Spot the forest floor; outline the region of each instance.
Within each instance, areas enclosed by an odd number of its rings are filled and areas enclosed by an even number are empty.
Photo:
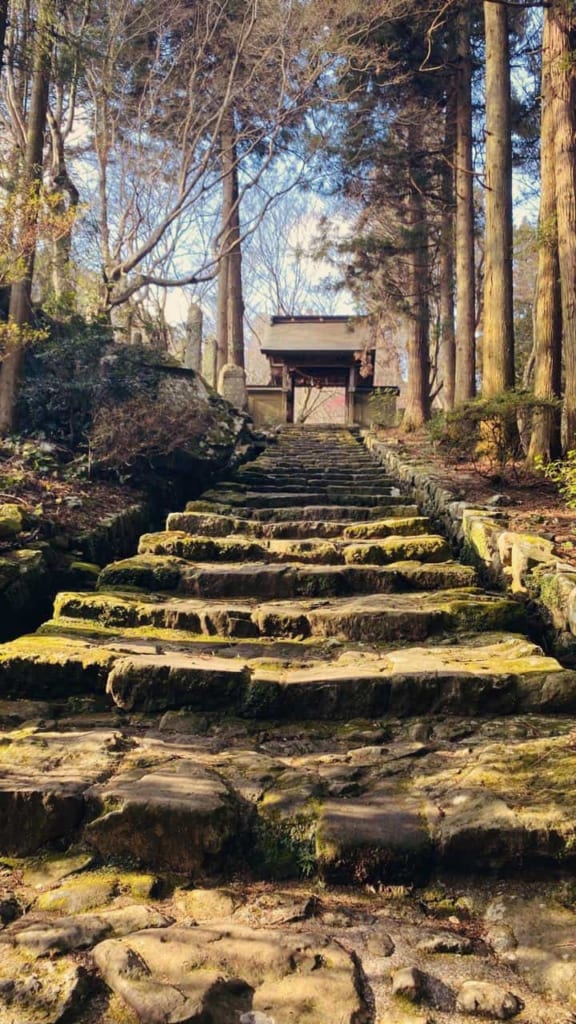
[[[60,535],[73,538],[91,532],[106,518],[122,511],[129,505],[143,500],[143,494],[125,485],[88,479],[87,461],[84,457],[71,460],[67,454],[48,442],[28,439],[22,440],[7,439],[0,442],[0,504],[15,504],[21,507],[30,540]],[[0,550],[4,551],[22,544],[22,535],[0,541]]]
[[[472,503],[485,504],[499,494],[501,501],[496,505],[506,512],[511,530],[524,533],[537,534],[553,541],[558,558],[576,565],[576,510],[568,508],[554,483],[518,464],[510,468],[502,476],[484,461],[453,460],[432,440],[426,430],[406,434],[397,430],[386,432],[385,438],[404,450],[410,459],[428,463],[432,472],[457,498]]]

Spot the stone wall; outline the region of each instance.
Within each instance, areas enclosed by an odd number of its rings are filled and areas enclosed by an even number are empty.
[[[143,503],[129,505],[124,511],[109,515],[94,529],[80,536],[67,538],[69,543],[65,550],[60,547],[53,547],[50,541],[37,541],[33,547],[15,547],[0,557],[0,641],[4,641],[24,632],[36,628],[41,621],[50,615],[52,602],[58,590],[93,586],[100,568],[108,562],[132,554],[136,548],[140,534],[154,525],[152,508]],[[19,530],[12,535],[17,543]]]
[[[554,654],[568,664],[576,666],[576,567],[561,561],[553,552],[553,543],[540,536],[510,531],[506,511],[487,505],[480,505],[461,500],[447,488],[426,462],[420,463],[410,458],[395,445],[366,432],[363,439],[369,450],[450,540],[456,555],[478,566],[488,583],[506,588],[529,603],[540,626],[545,628],[547,644]]]

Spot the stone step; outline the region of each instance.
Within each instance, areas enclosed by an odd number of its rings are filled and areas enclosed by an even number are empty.
[[[314,538],[306,540],[266,539],[257,540],[239,535],[232,537],[202,537],[179,531],[166,531],[141,535],[138,549],[140,554],[169,555],[195,562],[210,561],[236,562],[251,561],[319,564],[360,564],[383,565],[397,561],[441,562],[450,559],[449,548],[444,538],[435,535],[391,536],[380,539],[327,540]]]
[[[309,521],[339,521],[345,524],[350,524],[359,521],[388,518],[392,516],[403,518],[418,517],[420,513],[416,504],[403,504],[403,499],[389,498],[385,505],[372,506],[352,505],[316,505],[304,506],[298,509],[298,518]],[[199,512],[225,516],[232,516],[259,522],[277,522],[294,521],[294,510],[289,504],[281,507],[257,508],[250,508],[240,505],[232,506],[204,500],[195,500],[187,504],[186,511]]]
[[[3,825],[0,841],[2,855],[32,857],[51,843],[62,852],[71,842],[115,866],[129,863],[141,871],[171,873],[196,881],[251,871],[258,878],[322,877],[327,884],[423,885],[438,871],[468,874],[523,870],[574,870],[573,802],[561,780],[575,777],[576,753],[569,739],[576,726],[575,718],[545,721],[541,716],[525,715],[523,719],[446,719],[419,729],[423,739],[415,740],[400,722],[384,732],[380,724],[357,720],[352,726],[306,729],[302,723],[262,726],[248,722],[226,735],[219,716],[206,723],[203,734],[183,732],[178,716],[172,717],[178,743],[169,732],[149,736],[71,723],[63,730],[37,724],[1,733],[2,747],[10,752],[0,786]],[[390,902],[384,908],[387,930],[394,925]],[[40,875],[50,861],[26,865]],[[371,898],[371,914],[389,894]],[[44,940],[23,934],[22,945]],[[52,902],[65,898],[53,884]],[[74,774],[62,773],[62,764],[74,764]],[[559,1018],[537,1016],[529,1019],[552,1022]],[[15,925],[6,938],[18,935]]]
[[[363,455],[361,451],[345,455],[340,453],[332,455],[325,453],[318,453],[309,458],[293,457],[284,454],[277,459],[258,461],[258,469],[264,470],[270,473],[290,471],[295,475],[299,472],[303,471],[323,473],[334,470],[338,472],[355,472],[362,471],[367,480],[373,474],[378,476],[384,473],[383,469],[373,461],[371,457]]]
[[[381,507],[405,504],[405,499],[385,491],[372,493],[356,490],[351,494],[347,489],[341,494],[342,488],[326,488],[316,491],[303,489],[296,492],[271,491],[262,493],[256,491],[216,490],[205,491],[202,499],[204,503],[212,502],[233,507],[240,506],[251,508],[287,507],[298,508],[321,504],[346,505],[352,497],[356,506],[374,506]]]
[[[388,642],[404,640],[420,640],[430,636],[470,629],[479,632],[497,629],[522,630],[525,624],[524,611],[520,604],[505,597],[465,588],[450,591],[395,594],[374,594],[349,598],[305,599],[300,598],[289,601],[259,601],[255,598],[233,601],[123,594],[60,593],[55,602],[55,618],[81,618],[116,627],[144,627],[179,630],[198,635],[243,638],[300,638],[315,637],[368,642]]]
[[[391,536],[416,536],[430,532],[430,520],[426,517],[398,517],[355,523],[347,523],[340,521],[312,520],[302,519],[263,523],[249,519],[195,512],[169,513],[166,524],[166,531],[179,531],[206,537],[223,537],[238,534],[257,539],[376,539]]]
[[[397,481],[382,470],[372,467],[368,469],[359,469],[356,464],[354,468],[346,469],[342,467],[337,468],[319,467],[313,470],[303,464],[298,470],[307,473],[307,479],[324,483],[331,481],[337,483],[346,482],[372,482],[379,481],[386,485],[391,484],[398,486]],[[236,470],[233,479],[240,482],[261,481],[285,481],[294,482],[296,473],[296,467],[287,468],[282,466],[266,468],[255,463],[250,463]]]
[[[318,480],[311,480],[306,474],[306,488],[312,493],[318,493],[319,489],[329,493],[349,495],[351,491],[365,495],[376,494],[398,494],[398,488],[389,481],[333,481],[327,487],[326,482],[330,477]],[[262,494],[279,492],[301,494],[303,486],[302,481],[294,483],[286,483],[270,476],[266,482],[257,479],[247,483],[235,480],[227,480],[215,485],[211,491],[227,493],[231,491],[235,493],[257,493]]]
[[[260,598],[320,597],[415,590],[433,590],[475,586],[477,573],[472,567],[453,562],[426,563],[414,562],[395,562],[385,566],[308,566],[295,564],[251,562],[235,565],[218,563],[194,565],[172,556],[140,555],[108,565],[100,574],[98,587],[110,590],[124,590],[133,588],[156,591],[175,591],[193,596],[219,598],[253,596],[256,592]]]
[[[317,466],[320,473],[333,469],[337,472],[344,470],[355,472],[361,467],[368,475],[385,473],[383,467],[377,463],[360,447],[347,453],[342,451],[335,453],[318,451],[311,455],[299,455],[285,451],[281,452],[264,453],[256,460],[238,468],[237,473],[256,471],[273,471],[283,472],[289,469]]]
[[[302,651],[289,644],[236,643],[227,649],[216,643],[153,641],[124,628],[115,634],[110,626],[96,644],[89,634],[90,620],[84,620],[67,634],[42,633],[5,644],[0,660],[0,677],[4,696],[19,700],[32,697],[54,703],[52,714],[63,715],[63,701],[83,695],[96,695],[126,712],[152,713],[185,709],[203,713],[222,711],[231,716],[284,720],[342,721],[355,717],[378,719],[388,716],[513,714],[522,711],[576,713],[576,671],[563,669],[555,659],[543,656],[541,649],[518,635],[486,633],[467,642],[431,645],[398,649],[341,647],[329,651],[315,644]]]

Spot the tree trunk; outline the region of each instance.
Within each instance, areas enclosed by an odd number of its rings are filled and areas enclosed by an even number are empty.
[[[442,211],[440,265],[440,378],[442,385],[443,408],[452,409],[454,405],[455,383],[455,361],[454,286],[454,180],[452,164],[454,149],[455,90],[450,82],[445,114],[445,162],[442,172]]]
[[[554,148],[555,127],[551,90],[550,19],[545,11],[542,49],[541,126],[541,182],[538,236],[538,262],[534,314],[534,392],[536,397],[546,399],[559,398],[561,389],[561,345],[562,325],[557,223]],[[530,463],[539,458],[546,462],[560,456],[560,409],[544,409],[534,414],[528,457]]]
[[[80,198],[78,190],[69,175],[66,163],[65,146],[60,125],[48,111],[48,122],[50,127],[51,149],[50,187],[53,199],[53,211],[57,216],[61,215],[63,221],[71,211],[76,211]],[[71,259],[72,249],[72,220],[68,226],[56,232],[51,244],[51,266],[52,286],[56,302],[65,308],[71,309],[72,301]],[[68,196],[67,203],[64,195]]]
[[[2,68],[7,28],[8,24],[8,0],[0,0],[0,70]]]
[[[470,26],[470,14],[465,10],[458,15],[457,36],[456,126],[455,177],[456,211],[455,251],[456,255],[456,334],[455,405],[460,404],[473,398],[476,392],[476,342],[474,225],[472,123]]]
[[[573,447],[576,434],[576,117],[574,109],[574,75],[573,46],[570,33],[575,26],[576,19],[568,13],[563,3],[554,3],[548,11],[548,39],[550,51],[550,74],[554,128],[554,150],[556,193],[556,206],[561,296],[565,381],[564,404],[567,449]]]
[[[223,180],[222,220],[221,239],[221,269],[222,283],[226,282],[226,297],[219,298],[219,322],[218,326],[219,360],[224,355],[225,362],[244,367],[244,336],[243,331],[244,311],[241,260],[241,238],[239,202],[238,169],[233,111],[229,111],[223,120],[221,136],[221,168]]]
[[[430,418],[430,379],[429,333],[427,229],[423,197],[411,173],[407,204],[407,222],[410,233],[407,257],[407,281],[410,306],[409,334],[407,344],[408,375],[406,404],[403,425],[406,430],[414,430],[422,426]]]
[[[42,183],[44,135],[46,124],[53,46],[53,29],[55,18],[55,0],[42,0],[39,6],[37,18],[31,93],[21,187],[23,197],[20,229],[22,237],[28,241],[23,248],[24,253],[22,278],[12,284],[9,312],[9,318],[18,330],[30,322],[32,314],[31,298],[36,246],[32,240],[36,231],[38,216],[38,205],[35,201]],[[17,395],[24,357],[24,345],[22,340],[15,340],[3,360],[0,376],[0,437],[14,430]]]
[[[512,274],[513,241],[512,230],[512,169],[511,136],[510,69],[507,7],[503,4],[485,0],[484,11],[486,38],[486,206],[483,353],[483,396],[490,396],[514,387],[514,340]]]
[[[243,368],[245,364],[244,343],[244,309],[242,275],[241,235],[239,210],[238,171],[236,162],[235,145],[232,149],[233,157],[231,172],[234,200],[230,224],[229,239],[230,243],[228,301],[229,305],[228,320],[228,361]]]
[[[218,386],[219,376],[222,369],[227,361],[228,331],[228,301],[229,255],[225,252],[220,257],[219,266],[216,323],[216,357],[215,366],[216,386]]]

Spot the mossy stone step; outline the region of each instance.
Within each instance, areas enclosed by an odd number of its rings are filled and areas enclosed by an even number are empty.
[[[360,469],[364,470],[365,479],[369,479],[372,473],[380,475],[383,471],[370,456],[364,455],[361,450],[347,455],[342,453],[332,454],[318,454],[309,459],[293,456],[281,456],[283,458],[258,461],[258,467],[273,473],[278,470],[282,473],[295,472],[310,473],[332,471],[358,472]]]
[[[299,540],[255,540],[238,535],[234,538],[224,537],[200,537],[180,531],[167,531],[158,533],[142,535],[139,545],[139,554],[171,555],[194,562],[211,561],[238,562],[244,561],[291,562],[318,564],[363,564],[382,565],[397,561],[439,562],[449,559],[449,548],[443,537],[431,535],[405,536],[391,536],[380,539],[364,540],[357,539],[346,541],[317,539]]]
[[[511,637],[494,644],[477,647],[411,648],[358,659],[358,653],[346,654],[332,662],[312,662],[302,668],[254,660],[242,665],[216,658],[211,664],[182,655],[134,655],[117,660],[108,675],[106,690],[118,706],[127,711],[166,711],[184,707],[202,712],[226,709],[231,715],[282,720],[306,719],[332,721],[345,720],[355,715],[371,718],[389,715],[400,717],[428,714],[506,714],[521,711],[576,711],[576,672],[562,669],[555,659],[542,657],[542,652],[522,639]]]
[[[386,484],[367,482],[336,483],[323,481],[319,485],[306,478],[306,489],[312,493],[324,492],[327,496],[349,496],[351,492],[362,497],[398,494],[398,488],[391,484]],[[285,493],[303,494],[303,482],[288,484],[276,482],[265,484],[259,482],[250,485],[234,482],[225,481],[213,488],[218,494],[221,489],[225,494],[230,489],[242,493],[263,494],[276,493],[280,490]]]
[[[321,491],[303,490],[288,493],[280,491],[267,492],[224,490],[213,490],[205,492],[202,501],[231,506],[244,506],[250,508],[262,508],[281,507],[298,508],[316,504],[346,505],[352,497],[356,506],[381,506],[403,504],[405,500],[386,492],[364,493],[355,489],[352,495],[347,489],[345,493],[339,493],[339,489],[326,488]]]
[[[473,586],[476,582],[476,571],[471,567],[452,562],[427,563],[413,562],[394,562],[386,566],[306,566],[297,564],[250,562],[235,565],[219,563],[194,565],[173,556],[137,555],[132,558],[109,564],[100,574],[98,586],[103,589],[137,589],[159,591],[174,591],[199,597],[225,598],[230,597],[249,597],[257,593],[260,598],[319,597],[415,590],[430,590]]]
[[[426,517],[396,517],[348,525],[340,521],[311,520],[299,519],[291,521],[263,523],[249,519],[195,512],[170,513],[165,526],[167,531],[181,531],[206,537],[223,537],[238,534],[257,539],[301,539],[320,538],[325,539],[384,538],[390,536],[415,536],[429,532],[430,520]]]
[[[22,637],[0,646],[0,687],[3,697],[20,697],[29,696],[39,699],[47,698],[54,699],[68,697],[78,694],[102,692],[109,671],[114,661],[114,653],[104,646],[56,635],[43,636],[36,634]]]
[[[414,504],[406,504],[401,498],[389,498],[385,505],[372,506],[340,505],[314,505],[299,507],[297,517],[307,521],[339,521],[345,524],[374,519],[383,519],[395,516],[402,518],[419,516],[418,507]],[[294,509],[290,506],[263,508],[249,508],[239,505],[230,506],[200,499],[188,503],[185,511],[198,512],[248,519],[258,522],[279,522],[294,521]]]
[[[249,871],[257,878],[321,877],[327,882],[384,885],[425,883],[436,871],[499,873],[519,868],[573,871],[576,858],[570,781],[576,772],[576,753],[569,737],[576,727],[574,717],[557,722],[529,714],[522,717],[426,721],[431,740],[410,740],[402,723],[392,723],[385,738],[381,727],[362,720],[320,729],[302,722],[267,725],[265,741],[257,723],[236,723],[235,733],[221,733],[221,715],[200,734],[178,732],[178,744],[169,733],[149,738],[71,724],[65,732],[38,727],[1,733],[4,769],[0,787],[1,820],[0,851],[4,856],[29,856],[52,844],[61,849],[75,843],[114,863],[138,864],[140,870],[211,879]],[[62,764],[73,765],[73,777],[62,773]],[[387,908],[384,917],[388,930],[394,920]]]
[[[194,644],[178,649],[173,645],[139,643],[126,634],[117,641],[110,637],[96,649],[84,637],[27,637],[25,653],[21,640],[7,645],[0,666],[3,693],[22,700],[31,694],[31,680],[23,665],[23,656],[35,661],[36,685],[53,701],[85,694],[105,696],[123,711],[151,713],[185,708],[204,713],[223,711],[232,716],[285,720],[306,719],[333,721],[355,717],[402,717],[426,714],[511,714],[519,711],[576,712],[576,672],[563,669],[555,659],[544,657],[540,649],[523,638],[507,634],[487,635],[478,643],[371,650],[350,649],[336,654],[309,647],[307,658],[285,646],[260,651],[245,644],[224,655]],[[59,667],[58,688],[53,689],[55,657]],[[92,669],[90,679],[85,672],[86,664]]]
[[[349,598],[297,599],[288,602],[251,600],[225,601],[173,597],[161,599],[125,594],[60,594],[55,601],[55,617],[92,619],[105,625],[128,627],[150,626],[154,628],[183,630],[200,635],[243,638],[264,637],[288,638],[331,637],[346,640],[380,642],[421,639],[444,632],[472,629],[479,632],[496,629],[521,630],[524,625],[524,613],[521,605],[505,597],[464,589],[436,593],[400,594],[381,594]]]
[[[336,483],[372,483],[377,482],[387,485],[391,484],[397,486],[397,481],[384,472],[373,469],[363,470],[319,468],[311,472],[308,467],[300,467],[301,471],[306,473],[307,482],[320,483],[324,484],[328,481]],[[294,483],[296,474],[294,469],[267,469],[263,467],[257,469],[253,463],[237,469],[233,479],[243,483],[255,482],[270,483],[287,481]]]

